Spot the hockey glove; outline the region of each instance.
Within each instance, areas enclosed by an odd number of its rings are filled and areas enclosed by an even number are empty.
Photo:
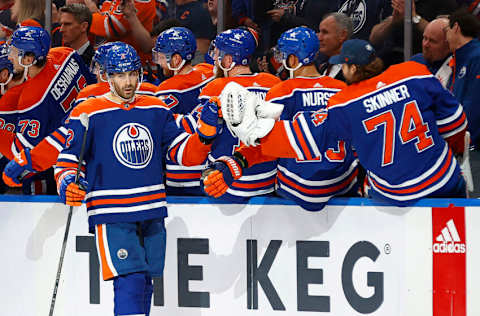
[[[34,172],[33,168],[29,149],[25,147],[25,149],[21,151],[19,155],[15,156],[15,158],[8,163],[5,168],[2,176],[4,183],[11,187],[18,187],[22,186],[22,180],[24,176],[31,172]]]
[[[210,141],[214,139],[217,135],[219,114],[219,100],[217,97],[213,97],[203,106],[200,117],[197,124],[197,131],[200,137],[206,140]]]
[[[80,206],[85,197],[86,193],[86,188],[88,184],[83,178],[79,178],[78,184],[75,183],[75,174],[67,174],[61,181],[59,189],[59,194],[62,201],[66,204],[72,206]]]
[[[242,176],[243,170],[242,162],[238,158],[234,157],[222,156],[215,161],[210,167],[203,172],[202,177],[203,182],[204,186],[204,190],[207,195],[217,198],[223,195],[231,185],[233,181],[238,179]]]

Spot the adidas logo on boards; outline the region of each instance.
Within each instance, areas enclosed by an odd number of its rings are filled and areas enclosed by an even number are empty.
[[[438,253],[466,253],[466,247],[465,243],[461,243],[461,239],[460,238],[453,219],[450,219],[442,230],[440,235],[437,235],[436,242],[433,246],[433,252]]]

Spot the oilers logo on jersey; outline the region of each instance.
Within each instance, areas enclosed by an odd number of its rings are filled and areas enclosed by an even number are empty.
[[[153,150],[153,140],[150,132],[148,128],[138,123],[127,123],[118,129],[114,136],[113,145],[113,149],[116,157],[120,163],[127,167],[135,169],[141,169],[147,166],[152,158]]]
[[[160,99],[166,104],[168,108],[172,108],[179,104],[179,102],[178,98],[171,94],[167,94],[169,95],[162,95],[156,96]]]

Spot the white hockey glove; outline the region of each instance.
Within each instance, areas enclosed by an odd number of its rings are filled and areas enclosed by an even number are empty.
[[[264,101],[256,95],[237,83],[230,81],[224,88],[220,96],[220,100],[223,117],[231,133],[239,138],[244,143],[248,146],[256,146],[256,140],[265,136],[270,132],[274,125],[276,119],[278,119],[283,109],[283,105]]]

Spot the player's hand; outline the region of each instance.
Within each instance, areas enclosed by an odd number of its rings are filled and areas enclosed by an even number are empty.
[[[87,182],[83,178],[79,178],[79,182],[77,185],[75,182],[75,174],[67,174],[61,181],[59,189],[59,194],[62,201],[66,204],[72,206],[80,206],[85,197],[86,193]]]
[[[200,117],[197,124],[197,131],[199,136],[207,140],[210,140],[216,137],[218,128],[218,123],[220,102],[217,97],[213,97],[203,106]]]
[[[240,163],[236,158],[232,157],[222,156],[215,161],[208,169],[203,172],[202,177],[204,188],[205,193],[210,196],[217,198],[223,195],[227,190],[234,180],[239,179],[242,175],[243,169]]]
[[[3,180],[8,186],[13,187],[18,187],[22,186],[22,178],[27,174],[34,171],[32,167],[32,163],[29,149],[25,147],[25,149],[21,151],[19,155],[17,156],[7,164],[5,168],[2,176]]]

